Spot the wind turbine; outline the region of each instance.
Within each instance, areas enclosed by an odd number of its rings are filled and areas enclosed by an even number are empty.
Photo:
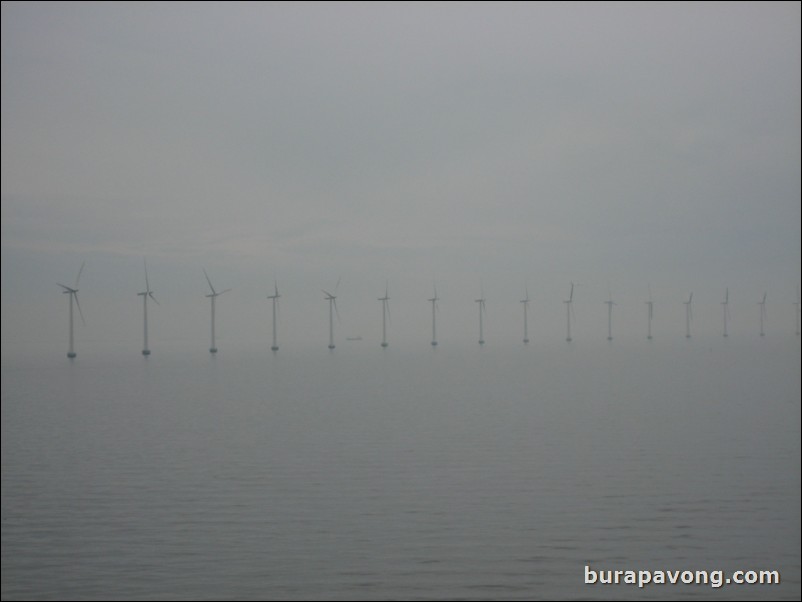
[[[728,286],[725,290],[725,299],[722,303],[723,309],[723,336],[728,338],[728,332],[727,328],[728,322],[730,315],[728,303]]]
[[[271,351],[277,351],[279,348],[277,344],[277,316],[278,300],[281,296],[278,290],[276,281],[274,279],[274,294],[267,297],[267,298],[272,300],[272,307],[273,329],[273,343],[271,347]]]
[[[653,307],[652,294],[651,289],[649,284],[649,300],[645,302],[647,305],[647,314],[648,318],[647,325],[647,339],[652,340],[652,331]]]
[[[686,338],[691,338],[690,329],[690,323],[692,319],[692,302],[693,292],[691,292],[688,301],[684,302],[686,309]]]
[[[760,336],[765,336],[764,323],[766,316],[766,308],[765,306],[767,294],[765,291],[761,302],[759,302],[760,310]]]
[[[572,300],[573,298],[574,284],[572,281],[570,290],[569,299],[564,301],[566,305],[567,327],[567,331],[566,342],[572,342],[571,333],[571,324],[570,320],[573,313]]]
[[[203,271],[212,292],[205,296],[211,300],[211,342],[210,353],[215,353],[218,351],[215,343],[215,307],[216,297],[230,291],[232,289],[226,289],[220,292],[216,292],[204,267]]]
[[[528,287],[526,287],[526,295],[525,299],[519,302],[523,304],[524,314],[524,334],[523,343],[528,344],[529,340],[528,335],[528,305],[530,301],[528,291]]]
[[[483,314],[485,311],[485,304],[486,300],[484,296],[484,292],[482,288],[482,293],[480,299],[474,301],[479,304],[479,344],[482,345],[485,343],[483,336]]]
[[[432,303],[432,339],[431,346],[437,346],[436,327],[436,310],[439,310],[439,306],[437,303],[438,299],[435,283],[434,288],[434,297],[427,300]]]
[[[387,282],[386,284],[385,296],[377,299],[382,302],[382,315],[383,319],[382,330],[382,341],[381,346],[386,348],[388,345],[386,335],[386,327],[387,319],[390,313],[389,310],[389,285]]]
[[[608,335],[607,340],[610,341],[612,340],[612,331],[611,327],[612,323],[612,307],[617,304],[612,300],[610,287],[608,285],[608,295],[609,299],[603,303],[608,304]]]
[[[77,355],[74,350],[74,338],[73,315],[73,299],[78,308],[79,314],[83,323],[85,324],[78,300],[78,284],[85,262],[83,262],[77,275],[74,287],[70,287],[57,283],[63,289],[63,294],[69,294],[69,347],[67,355],[72,360]]]
[[[340,279],[338,279],[335,289],[335,294],[332,294],[324,290],[322,292],[326,295],[325,299],[329,301],[330,334],[330,339],[328,348],[332,350],[335,348],[334,341],[334,335],[333,316],[336,311],[339,322],[339,315],[336,303],[336,294],[338,290]]]
[[[146,284],[146,290],[137,294],[139,296],[143,296],[144,320],[144,344],[142,352],[143,355],[147,356],[151,353],[148,347],[148,333],[147,310],[147,301],[150,297],[158,306],[158,302],[153,295],[153,291],[150,290],[148,276],[146,260],[144,260],[144,264]]]

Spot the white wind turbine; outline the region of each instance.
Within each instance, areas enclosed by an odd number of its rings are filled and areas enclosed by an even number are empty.
[[[204,267],[203,271],[212,293],[205,296],[211,300],[211,340],[210,353],[215,353],[218,351],[215,343],[215,306],[216,298],[221,295],[233,289],[226,289],[220,292],[216,292]]]
[[[332,350],[335,348],[334,341],[334,333],[333,318],[335,311],[339,320],[339,314],[336,303],[336,294],[338,290],[340,279],[338,279],[335,289],[335,294],[332,294],[324,290],[322,291],[326,295],[325,299],[329,301],[330,334],[330,338],[328,348]]]
[[[390,315],[389,308],[389,283],[386,284],[385,296],[377,299],[382,302],[382,341],[381,346],[385,348],[388,346],[386,334],[386,330],[387,320]]]
[[[434,297],[427,300],[432,303],[432,339],[431,346],[437,346],[436,327],[436,311],[439,310],[438,300],[439,300],[436,289],[436,285],[434,285]]]
[[[527,286],[525,290],[526,294],[525,298],[519,302],[523,304],[524,316],[524,335],[523,342],[527,345],[529,341],[528,332],[528,306],[530,299]]]
[[[617,304],[612,300],[610,287],[608,285],[608,301],[603,302],[608,305],[608,335],[607,340],[610,341],[612,340],[612,307]]]
[[[653,309],[653,305],[652,294],[651,289],[649,284],[649,300],[645,302],[647,306],[647,339],[652,340],[652,329]]]
[[[728,286],[725,290],[725,299],[722,303],[723,309],[723,336],[728,338],[728,330],[727,328],[728,324],[728,320],[730,316],[728,301],[728,295],[729,297]]]
[[[690,329],[690,325],[692,318],[692,302],[693,292],[691,292],[688,301],[683,302],[686,307],[686,339],[691,337]]]
[[[144,321],[144,344],[142,352],[143,355],[147,356],[151,353],[148,347],[148,333],[147,310],[147,301],[150,297],[158,306],[158,302],[153,295],[153,291],[150,290],[148,276],[146,260],[144,260],[144,264],[146,284],[146,290],[137,294],[143,297]]]
[[[281,296],[278,291],[277,284],[274,279],[274,294],[267,297],[267,298],[272,300],[273,337],[273,343],[271,347],[271,351],[277,351],[279,348],[277,344],[277,316],[278,300]]]
[[[83,262],[77,275],[74,287],[69,287],[59,283],[56,284],[65,290],[62,292],[69,295],[69,347],[67,355],[70,359],[75,358],[77,355],[74,350],[74,337],[73,314],[73,299],[78,309],[82,322],[85,323],[82,314],[78,300],[78,284],[85,262]]]
[[[485,343],[483,336],[483,315],[485,311],[485,304],[486,300],[485,298],[483,288],[482,293],[480,299],[474,301],[479,304],[479,344],[482,345]]]
[[[765,308],[767,294],[765,291],[761,302],[758,303],[760,307],[760,336],[765,336],[764,323],[766,316],[766,306]]]
[[[572,342],[571,331],[571,316],[573,313],[573,298],[574,284],[572,281],[570,290],[569,299],[564,301],[566,305],[567,327],[567,331],[566,342]]]

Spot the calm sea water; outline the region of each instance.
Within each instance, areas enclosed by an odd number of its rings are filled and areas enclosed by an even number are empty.
[[[134,349],[82,352],[72,364],[60,352],[4,360],[2,368],[2,598],[7,599],[481,599],[732,598],[800,599],[800,349],[798,337],[780,337],[509,346],[462,349],[384,349],[365,343],[341,344],[334,353],[222,349],[217,357],[179,347],[158,349],[146,360]],[[780,586],[608,586],[584,584],[584,565],[597,569],[779,570]]]

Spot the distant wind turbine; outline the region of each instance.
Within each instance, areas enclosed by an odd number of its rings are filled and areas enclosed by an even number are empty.
[[[572,342],[571,333],[571,316],[573,313],[573,298],[574,284],[572,281],[570,290],[569,299],[564,301],[566,305],[567,327],[567,331],[566,342]]]
[[[611,291],[608,285],[608,301],[603,302],[608,305],[608,335],[607,340],[610,341],[612,340],[612,307],[617,304],[612,300]]]
[[[389,316],[389,283],[386,284],[385,296],[377,299],[382,302],[382,316],[383,320],[382,327],[382,341],[381,346],[386,348],[388,345],[386,335],[386,329],[387,319]]]
[[[215,353],[218,351],[215,343],[215,306],[216,298],[221,295],[233,289],[226,289],[220,292],[216,292],[204,267],[203,271],[212,293],[205,296],[211,300],[211,342],[210,353]]]
[[[427,300],[432,303],[432,339],[431,346],[437,346],[436,327],[436,313],[439,309],[438,298],[435,283],[434,288],[434,297]]]
[[[479,304],[479,344],[482,345],[485,343],[483,335],[483,315],[485,311],[485,304],[486,300],[484,295],[484,291],[482,290],[481,298],[474,301]]]
[[[274,279],[274,294],[267,297],[267,298],[272,300],[273,336],[273,343],[271,349],[273,351],[277,351],[279,348],[277,344],[277,316],[278,300],[281,296],[278,291],[277,284]]]
[[[652,294],[650,284],[649,286],[649,300],[645,302],[647,305],[647,339],[652,340],[652,327],[653,311],[653,307]]]
[[[323,290],[325,295],[325,299],[329,301],[330,334],[330,338],[328,348],[333,350],[335,348],[334,341],[334,331],[333,318],[335,311],[339,320],[339,314],[337,309],[336,300],[340,279],[338,279],[335,289],[335,295]]]
[[[530,299],[528,291],[528,287],[525,288],[526,295],[525,299],[524,299],[519,302],[523,304],[524,316],[524,335],[523,342],[527,345],[529,341],[528,332],[528,306]]]
[[[158,302],[153,295],[153,291],[150,290],[148,276],[146,260],[144,260],[144,265],[146,284],[146,290],[137,294],[143,297],[144,321],[144,343],[142,353],[143,355],[147,356],[151,353],[148,347],[148,332],[147,309],[147,301],[150,297],[158,306]]]
[[[764,323],[766,316],[766,306],[765,308],[767,294],[765,291],[761,302],[758,303],[760,307],[760,336],[765,336]]]
[[[73,299],[78,309],[82,322],[85,323],[82,314],[78,300],[78,285],[81,274],[84,268],[85,262],[83,262],[76,278],[74,287],[70,287],[57,283],[63,289],[63,293],[69,295],[69,347],[67,355],[71,360],[77,356],[74,349],[74,337],[73,314]]]
[[[727,328],[730,315],[728,303],[728,286],[725,290],[725,299],[722,303],[723,309],[723,336],[728,338],[728,330]]]
[[[684,302],[686,309],[686,339],[691,337],[690,329],[690,325],[692,318],[692,302],[693,292],[691,292],[688,301]]]

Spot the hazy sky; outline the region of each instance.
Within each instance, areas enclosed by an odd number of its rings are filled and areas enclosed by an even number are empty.
[[[87,324],[77,331],[79,352],[91,340],[130,340],[134,351],[140,346],[142,259],[147,256],[152,287],[162,305],[152,311],[152,348],[168,338],[206,345],[209,311],[202,265],[218,287],[235,289],[218,302],[219,344],[270,337],[268,300],[275,276],[282,291],[282,344],[326,345],[328,312],[321,288],[331,289],[341,275],[338,336],[359,335],[379,343],[384,282],[390,280],[392,339],[428,343],[431,284],[437,280],[441,303],[441,340],[476,341],[476,299],[483,285],[487,298],[486,340],[518,340],[525,285],[532,299],[530,336],[559,339],[570,280],[576,281],[577,339],[606,337],[606,300],[610,283],[621,328],[639,334],[645,326],[647,283],[652,283],[657,323],[668,333],[684,334],[683,298],[695,291],[696,328],[716,332],[725,287],[730,286],[735,329],[755,330],[758,300],[767,289],[771,326],[791,325],[800,265],[800,3],[583,4],[428,3],[416,4],[58,3],[2,2],[2,320],[3,348],[51,340],[66,348],[67,300],[55,283],[70,284],[85,260],[80,297]]]

